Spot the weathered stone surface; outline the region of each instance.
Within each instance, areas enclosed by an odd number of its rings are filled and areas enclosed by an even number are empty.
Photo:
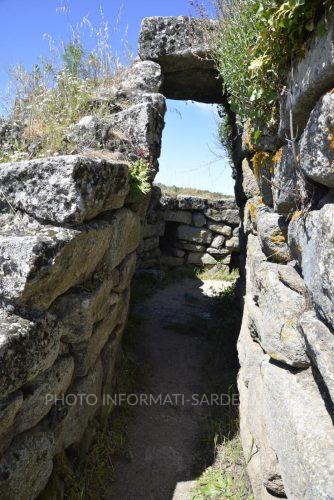
[[[54,319],[47,317],[43,320],[30,321],[13,314],[9,314],[1,308],[0,313],[0,364],[1,368],[0,379],[0,393],[3,398],[9,393],[12,392],[33,379],[42,372],[48,369],[54,362],[58,355],[60,344],[60,329],[55,323]]]
[[[247,158],[246,158],[242,161],[242,165],[243,183],[242,181],[243,190],[247,198],[253,198],[251,197],[256,196],[260,195],[260,193],[258,185],[256,179],[252,170],[250,166],[249,162]]]
[[[211,36],[204,37],[204,28],[206,33],[214,30],[216,26],[215,21],[207,21],[186,17],[180,16],[176,17],[150,17],[143,20],[141,30],[139,42],[139,54],[142,59],[148,59],[157,62],[161,65],[164,77],[162,92],[167,97],[173,99],[189,99],[206,102],[217,103],[223,102],[221,82],[214,64],[209,54],[209,45],[207,41]]]
[[[301,140],[300,147],[300,166],[306,176],[316,182],[331,188],[334,188],[334,94],[330,91],[318,102],[311,114]]]
[[[240,250],[240,248],[239,237],[233,236],[233,237],[226,241],[226,249],[233,253],[235,252],[239,252]]]
[[[293,257],[297,259],[302,270],[303,277],[310,293],[314,306],[321,317],[330,325],[334,325],[334,268],[333,264],[334,252],[334,205],[328,204],[318,211],[312,211],[304,217],[297,218],[290,223],[289,228],[289,244],[291,251]]]
[[[119,271],[120,280],[119,285],[113,288],[113,291],[119,293],[124,292],[124,290],[128,288],[130,284],[131,280],[136,268],[137,257],[135,252],[130,254],[123,260],[118,269]]]
[[[92,283],[85,283],[82,287],[78,287],[59,297],[52,306],[52,310],[57,316],[60,323],[63,342],[76,343],[86,340],[91,336],[94,324],[102,320],[105,316],[110,306],[116,295],[116,302],[118,298],[117,294],[113,294],[111,290],[115,285],[119,285],[119,280],[114,280],[112,276],[106,276],[106,280],[95,285]]]
[[[291,138],[290,121],[290,115],[292,113],[294,133],[299,138],[305,127],[310,113],[322,95],[329,91],[333,88],[334,74],[334,31],[333,12],[328,16],[327,29],[325,36],[315,36],[304,58],[296,61],[291,70],[287,85],[287,89],[281,101],[279,135],[283,140]]]
[[[234,226],[235,225],[239,225],[240,221],[239,212],[237,209],[227,209],[215,208],[214,206],[210,206],[205,212],[207,218],[216,222],[223,222],[230,225]]]
[[[312,311],[307,311],[300,317],[298,325],[305,339],[307,352],[313,364],[317,367],[330,394],[332,401],[334,401],[334,362],[333,358],[334,346],[334,335],[316,316]]]
[[[199,213],[194,212],[192,216],[192,224],[196,227],[203,227],[206,223],[206,219],[204,215]]]
[[[88,424],[100,407],[101,401],[102,373],[102,365],[100,359],[86,377],[80,377],[71,385],[67,393],[67,397],[62,401],[58,401],[55,407],[51,410],[49,420],[55,436],[55,445],[57,453],[74,443],[78,443],[82,437],[85,430]]]
[[[98,158],[75,155],[59,156],[13,163],[3,163],[0,172],[0,180],[3,198],[12,206],[21,209],[36,218],[61,224],[66,223],[79,223],[93,218],[102,212],[121,207],[129,190],[129,172],[127,164]]]
[[[207,224],[208,229],[209,229],[214,232],[224,236],[227,238],[228,238],[232,236],[232,228],[223,223],[216,222],[212,222],[208,221]]]
[[[88,341],[73,345],[71,351],[75,360],[75,371],[77,376],[85,376],[96,362],[104,346],[118,324],[122,322],[122,313],[124,308],[128,306],[129,295],[125,291],[119,298],[117,303],[109,306],[105,317],[94,325],[92,335]]]
[[[160,155],[162,130],[164,125],[164,117],[166,109],[165,98],[159,94],[152,94],[152,102],[148,101],[134,105],[118,113],[113,114],[109,120],[109,127],[106,140],[111,149],[122,149],[122,137],[129,141],[129,145],[125,147],[125,152],[129,155],[130,159],[136,159],[144,156],[148,160],[158,158]],[[116,140],[115,147],[111,146],[116,134],[121,140]]]
[[[242,132],[242,152],[245,154],[253,153],[256,151],[264,151],[275,152],[279,146],[281,142],[277,135],[277,131],[274,127],[270,128],[262,123],[255,123],[251,124],[250,120],[247,120],[244,124]],[[261,134],[255,142],[254,138],[254,131],[261,129]]]
[[[212,233],[209,229],[196,228],[192,226],[181,225],[176,228],[176,236],[178,239],[203,244],[210,244],[212,240]]]
[[[114,90],[117,95],[125,94],[130,95],[134,92],[159,93],[162,82],[162,77],[160,65],[151,61],[135,61],[131,66],[122,73],[120,81]]]
[[[218,249],[222,249],[224,246],[225,241],[225,237],[223,235],[219,235],[219,236],[214,237],[211,243],[211,247]]]
[[[306,353],[305,343],[297,327],[298,319],[306,307],[306,299],[304,295],[299,293],[283,283],[281,279],[280,270],[285,266],[264,262],[257,267],[255,281],[255,287],[253,291],[253,299],[246,300],[250,318],[252,333],[266,353],[274,359],[295,367],[307,367],[310,363]],[[283,270],[286,274],[286,281],[288,281],[287,273],[293,275],[298,273],[289,265],[288,270]]]
[[[286,493],[288,498],[322,499],[331,498],[334,487],[334,430],[332,420],[328,412],[321,394],[310,370],[300,371],[296,373],[270,362],[264,362],[262,370],[264,381],[264,402],[267,418],[269,439],[278,457]]]
[[[273,162],[273,179],[272,190],[274,206],[275,211],[281,214],[287,215],[296,209],[298,200],[300,199],[299,186],[300,180],[297,179],[295,160],[291,144],[287,144],[278,151],[274,157]]]
[[[2,218],[3,225],[0,232],[0,274],[1,298],[22,305],[42,309],[46,309],[56,297],[71,287],[85,280],[92,272],[106,251],[113,233],[114,223],[106,221],[93,222],[76,229],[59,228],[54,226],[43,226],[25,216],[8,214]]]
[[[164,217],[165,221],[182,223],[184,224],[191,225],[192,221],[192,216],[191,212],[187,211],[183,211],[179,210],[180,211],[172,210],[166,210],[164,213]]]
[[[183,195],[178,195],[177,198],[177,204],[179,209],[184,210],[203,210],[206,205],[206,200],[203,198],[191,196]]]
[[[291,260],[289,248],[287,244],[287,224],[285,218],[275,213],[259,209],[257,217],[257,230],[262,248],[265,254],[272,262],[285,263]]]
[[[26,395],[20,410],[16,416],[14,423],[16,432],[20,433],[32,428],[49,412],[53,404],[52,398],[48,399],[48,395],[58,397],[65,393],[70,384],[74,370],[74,359],[70,356],[64,356],[57,359],[54,365],[47,371],[42,373],[30,383],[24,386],[23,390]]]
[[[52,434],[38,429],[17,437],[0,461],[0,497],[4,500],[24,500],[36,498],[46,485],[53,468],[53,463],[54,443]]]
[[[115,213],[99,220],[74,229],[58,228],[51,226],[42,226],[23,217],[15,226],[9,216],[4,221],[10,220],[8,228],[3,227],[0,237],[0,282],[2,290],[2,298],[20,304],[41,309],[47,308],[57,296],[61,295],[71,287],[87,280],[105,254],[105,259],[102,266],[105,272],[116,267],[129,252],[133,252],[139,244],[141,228],[139,218],[131,211],[127,209],[121,209]]]

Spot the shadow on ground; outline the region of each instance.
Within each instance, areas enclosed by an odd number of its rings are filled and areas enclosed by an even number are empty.
[[[133,394],[128,398],[127,437],[127,449],[114,458],[114,472],[110,492],[106,497],[111,500],[146,500],[191,499],[193,483],[215,459],[215,452],[220,443],[232,440],[237,429],[238,399],[236,385],[236,377],[238,368],[236,342],[240,327],[241,311],[235,298],[233,283],[216,280],[203,281],[195,277],[170,282],[162,288],[158,272],[140,277],[135,284],[134,297],[135,301],[124,346],[126,356],[138,370],[134,370],[135,377]],[[117,420],[117,409],[113,420]],[[123,390],[120,384],[118,391]]]

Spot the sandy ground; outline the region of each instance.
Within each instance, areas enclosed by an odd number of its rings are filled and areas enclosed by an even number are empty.
[[[156,404],[136,406],[128,423],[128,433],[131,460],[118,459],[115,465],[115,478],[109,500],[172,500],[191,499],[191,491],[195,480],[210,463],[210,459],[203,450],[203,438],[210,414],[210,408],[207,404],[197,405],[197,397],[192,395],[211,394],[210,384],[203,369],[213,353],[216,344],[208,337],[205,327],[201,329],[195,328],[197,319],[202,326],[212,321],[212,304],[217,293],[230,284],[218,281],[205,281],[187,279],[181,282],[174,283],[147,299],[136,307],[135,313],[143,318],[139,339],[133,351],[137,362],[145,366],[143,385],[145,394],[161,395],[161,401],[165,404]]]

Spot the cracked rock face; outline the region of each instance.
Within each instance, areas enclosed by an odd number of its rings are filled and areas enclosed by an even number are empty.
[[[305,218],[300,217],[290,223],[289,228],[289,244],[293,257],[297,259],[301,268],[304,280],[310,293],[313,304],[316,310],[323,320],[332,326],[334,323],[334,270],[333,266],[334,250],[334,204],[327,204],[319,210],[310,212]]]
[[[101,212],[122,207],[129,190],[129,171],[126,163],[108,161],[100,158],[94,158],[75,155],[76,156],[59,156],[15,163],[5,163],[1,165],[0,174],[0,181],[3,198],[14,208],[19,208],[35,218],[60,224],[69,223],[79,223],[94,218]]]
[[[325,95],[317,104],[310,116],[304,133],[301,139],[300,156],[300,166],[306,176],[316,182],[331,188],[334,188],[334,94],[331,92]]]

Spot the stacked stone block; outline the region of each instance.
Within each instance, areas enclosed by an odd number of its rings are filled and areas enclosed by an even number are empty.
[[[238,344],[241,369],[239,375],[241,433],[245,455],[249,458],[248,469],[256,500],[284,496],[288,498],[323,499],[332,498],[334,489],[334,427],[334,368],[333,359],[334,337],[334,274],[334,199],[333,195],[334,177],[333,119],[334,113],[334,75],[333,14],[327,18],[327,34],[323,37],[315,36],[304,58],[295,63],[288,80],[287,93],[282,95],[279,134],[249,147],[244,139],[243,186],[247,201],[244,212],[243,228],[248,237],[246,275],[246,291],[243,323]],[[290,126],[293,116],[293,132]]]
[[[155,63],[138,61],[121,75],[115,88],[101,89],[95,100],[110,103],[111,117],[87,116],[64,132],[64,140],[72,140],[74,155],[57,156],[1,165],[0,246],[0,497],[4,500],[36,498],[52,479],[55,460],[70,449],[76,451],[98,425],[102,425],[108,411],[106,396],[111,395],[115,384],[115,366],[128,313],[131,279],[137,266],[137,251],[142,238],[144,218],[151,195],[133,197],[131,189],[131,163],[140,158],[148,162],[152,179],[157,168],[165,110],[164,97],[158,93],[161,82],[161,68]],[[0,147],[8,138],[8,127],[0,128]],[[16,133],[20,134],[25,130],[17,126]]]

